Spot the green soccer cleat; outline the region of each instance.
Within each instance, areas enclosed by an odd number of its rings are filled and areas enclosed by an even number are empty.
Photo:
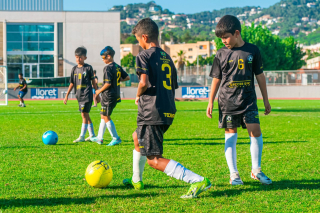
[[[91,140],[89,141],[94,142],[98,144],[101,145],[103,144],[103,139],[99,139],[98,137],[93,137],[89,139]]]
[[[113,146],[121,144],[121,142],[122,142],[120,138],[116,139],[114,139],[106,146]]]
[[[136,183],[135,184],[132,180],[132,178],[128,178],[123,180],[123,184],[126,186],[131,186],[136,190],[142,190],[144,189],[144,185],[142,181],[140,181]]]
[[[204,180],[200,182],[193,183],[187,193],[187,194],[181,196],[180,198],[184,199],[188,199],[197,198],[198,195],[203,192],[210,188],[211,188],[211,182],[206,178],[204,178]]]

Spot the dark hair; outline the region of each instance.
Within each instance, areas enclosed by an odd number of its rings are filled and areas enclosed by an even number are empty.
[[[23,73],[19,73],[20,76],[23,77]]]
[[[145,19],[140,20],[137,25],[133,28],[132,33],[132,34],[137,35],[140,37],[144,34],[148,36],[151,41],[155,41],[158,40],[159,34],[159,29],[157,25],[152,19],[148,18],[143,18]]]
[[[78,56],[86,56],[87,54],[87,49],[86,48],[82,46],[83,47],[78,47],[75,51],[75,55]]]
[[[96,70],[94,70],[93,73],[96,74]]]
[[[108,46],[106,46],[100,53],[101,56],[105,56],[109,55],[113,58],[115,54],[115,52],[112,47]]]
[[[241,25],[239,19],[234,16],[230,15],[226,15],[221,18],[216,27],[216,28],[215,32],[216,36],[221,38],[224,34],[229,33],[231,33],[233,36],[236,30],[238,30],[241,34]]]

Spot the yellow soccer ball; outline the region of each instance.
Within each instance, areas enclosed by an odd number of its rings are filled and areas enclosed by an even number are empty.
[[[93,187],[98,188],[104,188],[108,186],[112,179],[113,175],[112,169],[111,168],[108,164],[107,162],[101,161],[94,161],[87,167],[85,175],[85,178],[88,184]]]

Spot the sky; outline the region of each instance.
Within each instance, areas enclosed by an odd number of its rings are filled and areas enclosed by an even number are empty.
[[[234,7],[255,6],[259,6],[263,8],[266,8],[280,1],[281,0],[241,0],[243,1],[235,0],[156,0],[154,1],[164,9],[168,9],[175,13],[183,13],[187,14],[200,12],[205,11],[209,11],[222,9],[228,7]],[[110,9],[115,5],[124,5],[136,3],[146,3],[152,1],[150,0],[96,0],[64,0],[64,10],[68,11],[72,10],[83,11],[104,11]]]

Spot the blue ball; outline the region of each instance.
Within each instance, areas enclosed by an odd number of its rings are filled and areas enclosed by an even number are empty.
[[[42,140],[45,145],[55,145],[58,141],[58,135],[53,131],[48,131],[44,133],[42,137]]]

